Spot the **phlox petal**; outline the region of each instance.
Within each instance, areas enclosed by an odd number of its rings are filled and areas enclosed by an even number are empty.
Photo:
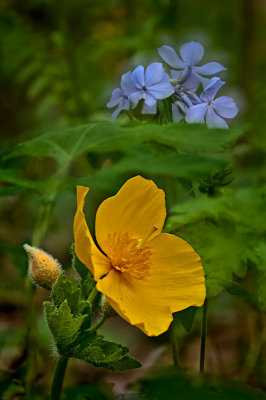
[[[165,73],[163,67],[161,63],[156,62],[151,64],[146,68],[145,80],[145,84],[146,86],[155,84],[159,82],[163,79]]]
[[[98,280],[101,276],[106,274],[110,269],[110,265],[107,258],[101,253],[95,244],[88,228],[83,210],[84,205],[85,197],[89,190],[89,188],[81,186],[77,186],[77,209],[74,220],[74,231],[75,247],[75,251],[80,261],[85,264],[88,268],[93,274],[95,280]]]
[[[204,49],[202,45],[199,43],[192,41],[181,46],[180,51],[180,55],[187,65],[193,66],[197,64],[202,58],[204,53]]]
[[[191,107],[187,110],[185,119],[187,123],[204,123],[205,121],[205,115],[208,107],[206,103],[201,103],[203,104],[198,104]]]
[[[128,99],[122,98],[121,99],[119,104],[113,113],[110,119],[111,121],[115,121],[117,117],[123,109],[124,110],[129,110],[130,108],[130,103]]]
[[[97,211],[95,225],[96,238],[98,243],[105,253],[109,250],[105,246],[105,241],[109,233],[120,232],[125,232],[136,235],[141,239],[145,237],[153,231],[153,227],[156,226],[157,230],[153,233],[151,237],[158,235],[162,229],[166,217],[165,196],[163,191],[159,189],[151,180],[146,180],[140,176],[136,176],[126,182],[115,196],[109,198],[102,202]]]
[[[202,75],[211,75],[227,69],[220,64],[216,62],[211,62],[199,67],[194,67],[195,71]]]
[[[185,64],[184,63],[178,56],[175,50],[171,47],[167,45],[164,45],[158,49],[158,52],[162,59],[171,67],[177,69],[183,69],[185,68]]]
[[[201,100],[208,102],[208,101],[213,99],[219,90],[219,89],[226,83],[219,78],[215,77],[210,79],[208,84],[204,89],[204,90],[200,96]]]
[[[125,95],[127,95],[127,96],[132,93],[136,90],[136,87],[131,78],[131,71],[128,72],[122,75],[121,80],[121,87]]]
[[[144,85],[145,80],[144,75],[144,67],[141,65],[140,65],[133,71],[131,76],[132,78],[133,83],[135,84],[136,88],[141,89]]]
[[[235,117],[238,113],[239,110],[234,101],[231,97],[225,96],[221,96],[213,101],[213,109],[222,117],[227,118],[231,118]]]
[[[228,124],[222,118],[216,114],[214,110],[210,107],[209,106],[206,115],[206,123],[209,128],[215,128],[226,129],[228,128]]]
[[[182,86],[187,89],[193,92],[194,92],[198,89],[200,81],[200,79],[199,75],[193,72],[192,71],[190,75],[182,84]]]
[[[184,116],[180,110],[180,109],[177,105],[173,103],[172,106],[172,116],[173,122],[180,122],[183,118]]]
[[[112,93],[111,99],[110,100],[107,104],[107,107],[110,108],[111,108],[119,104],[121,98],[123,94],[124,93],[120,90],[122,89],[116,88]]]
[[[145,93],[144,100],[146,105],[150,107],[154,107],[152,106],[156,105],[156,99],[150,92],[149,90],[149,93]]]
[[[174,89],[172,85],[171,85],[169,81],[169,77],[166,73],[164,79],[160,82],[149,87],[149,93],[153,95],[156,99],[162,99],[166,98],[170,96],[174,93]]]
[[[156,114],[157,110],[157,106],[156,102],[153,106],[149,106],[144,103],[143,106],[141,113],[144,114],[149,114],[153,115]]]
[[[132,103],[133,105],[133,109],[137,104],[143,97],[143,93],[141,91],[137,91],[129,95],[129,99]]]

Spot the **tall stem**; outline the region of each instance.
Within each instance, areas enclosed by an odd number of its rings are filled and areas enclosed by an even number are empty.
[[[67,365],[68,361],[68,357],[60,357],[57,363],[51,390],[51,400],[60,400],[63,383],[64,378]]]
[[[172,348],[173,362],[174,366],[177,367],[179,366],[178,357],[178,352],[177,339],[175,329],[175,320],[172,325],[171,331],[170,332],[170,336]]]
[[[35,288],[29,278],[27,276],[25,284],[25,289],[28,305],[27,309],[28,313],[28,323],[26,335],[27,361],[27,367],[25,383],[28,400],[32,400],[32,388],[36,371],[37,341],[37,314],[36,305],[34,300],[35,296]],[[60,179],[58,179],[58,184],[55,186],[53,191],[49,193],[49,197],[45,203],[41,207],[38,214],[35,226],[33,231],[31,244],[35,247],[39,247],[43,238],[45,235],[48,228],[54,205],[57,194],[60,188]],[[63,178],[68,169],[68,162],[58,171],[58,178]]]
[[[26,335],[27,363],[27,370],[25,380],[26,391],[29,399],[33,398],[32,397],[32,392],[31,390],[34,379],[36,372],[37,341],[37,319],[36,298],[35,294],[36,290],[32,283],[28,277],[26,277],[25,285],[25,289],[28,306],[27,308],[28,318],[28,323]],[[46,203],[40,210],[37,219],[33,233],[31,242],[34,247],[39,247],[48,227],[53,206],[53,203]]]
[[[205,348],[206,342],[207,324],[207,308],[208,302],[206,298],[203,306],[202,323],[201,346],[200,355],[200,373],[204,373],[205,359]]]

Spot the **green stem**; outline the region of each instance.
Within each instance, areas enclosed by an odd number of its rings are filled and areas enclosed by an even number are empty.
[[[99,329],[99,327],[101,327],[106,320],[107,319],[107,315],[105,313],[103,316],[99,321],[99,322],[94,325],[96,326],[94,326],[89,330],[94,331],[95,331]]]
[[[27,397],[30,400],[32,399],[32,388],[36,371],[37,343],[37,314],[36,305],[34,301],[35,289],[32,285],[32,283],[27,276],[25,284],[25,290],[28,301],[28,306],[27,308],[29,316],[26,337],[27,359],[27,367],[25,382]],[[60,188],[61,181],[58,179],[58,183],[54,188],[54,189],[49,195],[49,197],[40,209],[37,217],[36,222],[32,236],[31,244],[35,247],[39,247],[43,238],[45,235],[48,228],[53,209],[55,202],[56,196]],[[58,178],[62,178],[64,177],[68,169],[68,163],[64,164],[58,173]]]
[[[64,378],[67,365],[68,361],[68,357],[60,357],[57,363],[51,390],[51,400],[60,400],[63,383]]]
[[[39,247],[42,240],[47,230],[49,223],[54,203],[53,201],[48,201],[40,210],[37,219],[34,231],[32,237],[32,246],[37,247]]]
[[[206,342],[207,324],[207,310],[208,302],[206,298],[203,306],[202,323],[201,348],[200,353],[200,373],[204,373],[205,359],[205,348]]]
[[[97,287],[96,289],[96,285],[93,290],[91,292],[88,298],[88,300],[91,304],[92,303],[96,296],[98,292]]]
[[[36,372],[37,343],[37,313],[35,297],[36,288],[32,284],[31,280],[26,276],[25,289],[28,306],[27,308],[28,318],[28,323],[26,337],[27,361],[27,370],[25,380],[26,391],[28,394],[28,398],[31,399],[32,397],[32,386]],[[35,226],[32,237],[32,245],[38,248],[47,230],[53,206],[53,203],[47,203],[40,209]]]
[[[178,354],[177,339],[175,329],[175,322],[173,322],[173,325],[170,332],[171,343],[172,347],[173,361],[174,366],[177,367],[179,366],[178,358]]]

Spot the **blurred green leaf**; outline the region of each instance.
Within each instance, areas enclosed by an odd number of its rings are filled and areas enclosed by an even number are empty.
[[[94,386],[88,383],[80,383],[72,387],[66,388],[64,391],[64,395],[61,400],[89,400],[87,399],[94,400],[106,400],[109,398],[97,388]]]
[[[178,394],[178,399],[183,400],[194,400],[195,398],[199,400],[253,400],[266,399],[266,393],[247,385],[233,381],[225,380],[219,380],[210,376],[202,377],[204,376],[191,377],[169,368],[161,368],[148,378],[144,378],[141,382],[143,386],[145,397],[150,400],[172,400],[175,393]]]
[[[188,153],[217,152],[221,151],[234,142],[241,132],[232,130],[221,131],[208,129],[201,125],[182,125],[178,124],[156,125],[149,124],[126,127],[118,125],[117,123],[93,123],[79,126],[61,131],[50,132],[23,143],[17,146],[2,158],[4,162],[12,158],[27,155],[33,157],[54,157],[61,166],[73,160],[79,155],[87,151],[98,152],[102,153],[113,151],[130,151],[130,145],[136,143],[151,141],[172,147],[179,151]]]
[[[197,310],[198,312],[198,307],[189,307],[189,308],[182,310],[174,314],[180,319],[180,320],[183,326],[186,330],[188,333],[191,329],[196,315]]]

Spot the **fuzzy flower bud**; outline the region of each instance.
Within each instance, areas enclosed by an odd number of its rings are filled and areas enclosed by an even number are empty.
[[[111,307],[105,295],[102,295],[101,303],[101,307],[102,311],[106,318],[115,317],[117,314],[115,310]]]
[[[28,255],[29,260],[28,273],[31,279],[38,285],[48,289],[52,286],[60,274],[61,272],[61,267],[57,260],[54,259],[51,255],[40,249],[31,246],[25,243],[24,248]]]

